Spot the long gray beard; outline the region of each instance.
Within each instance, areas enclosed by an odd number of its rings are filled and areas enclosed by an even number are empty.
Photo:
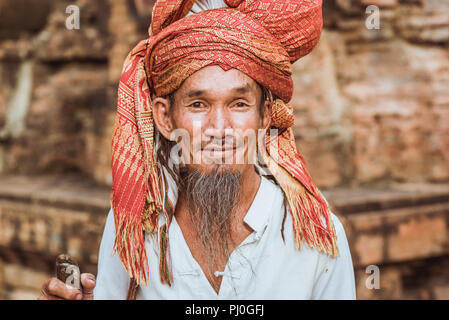
[[[230,254],[228,249],[228,245],[231,240],[232,243],[230,222],[241,193],[241,172],[232,172],[228,170],[222,170],[216,169],[212,172],[206,174],[190,168],[182,175],[181,189],[182,187],[191,218],[205,250],[210,273],[214,272],[219,258],[223,257],[227,260]]]

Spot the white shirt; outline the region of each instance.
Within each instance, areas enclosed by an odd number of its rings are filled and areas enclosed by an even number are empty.
[[[192,7],[191,11],[185,16],[187,16],[207,10],[214,9],[224,8],[228,7],[224,1],[225,0],[196,0]]]
[[[287,213],[284,230],[285,244],[281,236],[281,227],[284,214],[283,195],[281,188],[263,176],[260,186],[253,202],[244,220],[254,231],[233,251],[223,272],[217,274],[223,277],[218,295],[213,289],[199,265],[192,255],[175,218],[169,228],[169,242],[173,279],[171,287],[160,282],[159,269],[159,246],[156,234],[144,236],[150,271],[149,285],[138,287],[136,299],[183,299],[187,300],[242,299],[355,299],[355,284],[352,260],[344,229],[338,218],[332,213],[332,219],[336,229],[338,246],[341,256],[334,258],[304,244],[299,251],[295,246],[291,214]],[[94,299],[126,299],[129,282],[129,277],[117,255],[112,255],[115,235],[112,209],[108,216],[99,252],[97,283],[94,293]]]

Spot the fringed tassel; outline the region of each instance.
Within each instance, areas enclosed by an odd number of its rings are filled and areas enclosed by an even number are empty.
[[[267,142],[267,148],[259,140],[259,150],[261,153],[264,161],[284,192],[287,198],[292,216],[296,247],[300,249],[303,242],[306,242],[309,247],[318,249],[319,251],[327,253],[335,257],[339,256],[335,229],[330,215],[330,211],[326,201],[322,198],[318,189],[314,186],[312,181],[305,168],[305,162],[294,163],[294,167],[301,168],[301,176],[296,177],[273,159],[267,151],[267,149],[271,152],[279,152],[275,143]],[[287,130],[282,133],[282,143],[289,143],[291,152],[289,161],[300,161],[301,156],[294,146],[294,139],[291,134]],[[281,137],[273,137],[267,136],[267,141],[273,141]],[[304,183],[313,191],[311,193],[304,185]],[[300,178],[306,179],[301,182]]]
[[[305,241],[309,247],[313,247],[322,252],[327,253],[335,257],[340,256],[336,242],[336,236],[329,210],[321,205],[321,203],[304,188],[300,186],[292,188],[288,186],[283,189],[288,198],[293,221],[293,225],[295,237],[295,242],[298,249],[301,249],[301,243]],[[324,217],[325,225],[324,227],[322,218]]]
[[[136,300],[137,289],[138,287],[137,281],[133,278],[131,278],[130,281],[129,287],[128,289],[127,300]]]
[[[158,224],[158,220],[157,207],[154,202],[149,203],[148,196],[147,199],[145,207],[142,214],[142,218],[141,218],[144,230],[150,234],[153,233],[157,232]]]
[[[168,261],[168,248],[169,244],[168,241],[167,228],[168,230],[167,224],[165,224],[161,227],[160,236],[160,255],[159,268],[161,283],[170,285],[171,287],[172,279],[172,275],[170,267]]]
[[[148,262],[145,247],[144,232],[143,234],[141,219],[135,216],[131,217],[118,211],[115,215],[116,219],[116,236],[114,246],[114,251],[117,252],[124,266],[130,277],[136,280],[138,284],[144,285],[148,284]],[[115,212],[120,209],[114,208]]]

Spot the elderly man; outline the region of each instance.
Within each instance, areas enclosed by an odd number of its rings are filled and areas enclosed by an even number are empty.
[[[321,0],[217,0],[213,1],[159,0],[155,5],[149,39],[141,42],[129,55],[124,66],[119,88],[118,114],[113,139],[111,210],[108,216],[100,248],[97,280],[90,274],[82,274],[83,291],[73,290],[55,278],[43,285],[42,299],[348,299],[355,299],[354,275],[350,252],[342,224],[330,211],[327,202],[308,176],[303,158],[296,149],[292,131],[293,119],[292,108],[287,104],[292,96],[291,64],[311,51],[319,39],[322,27]],[[253,140],[248,133],[256,133]]]

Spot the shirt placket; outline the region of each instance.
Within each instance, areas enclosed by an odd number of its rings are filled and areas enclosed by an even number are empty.
[[[247,275],[250,273],[250,265],[247,261],[252,262],[252,257],[256,244],[261,238],[261,233],[257,232],[253,232],[250,236],[245,239],[231,254],[223,272],[218,271],[214,272],[216,276],[221,276],[223,277],[217,299],[237,299],[243,294],[242,290],[247,286],[247,282],[251,280]]]

